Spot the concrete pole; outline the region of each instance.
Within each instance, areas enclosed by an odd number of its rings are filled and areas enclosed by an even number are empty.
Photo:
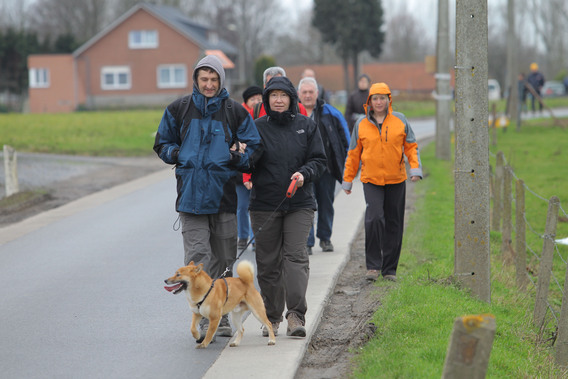
[[[518,100],[518,69],[517,48],[515,28],[515,0],[508,0],[508,10],[507,49],[507,84],[510,88],[508,102],[509,118],[515,120],[518,129],[520,114],[518,111],[519,98]]]
[[[455,163],[455,275],[480,299],[487,302],[491,300],[490,281],[490,237],[489,152],[488,109],[488,68],[487,55],[488,45],[487,0],[457,0],[456,9],[456,136]]]
[[[17,155],[16,150],[11,147],[5,144],[3,147],[4,160],[5,180],[5,191],[7,197],[19,192],[19,187],[17,171]]]
[[[454,323],[454,327],[450,339],[442,375],[442,379],[471,379],[476,378],[485,379],[496,328],[495,318],[491,315],[471,315],[457,318]]]
[[[436,59],[437,71],[435,76],[436,80],[436,154],[437,159],[451,160],[450,110],[452,97],[450,91],[450,63],[449,40],[449,11],[448,0],[438,0],[438,23],[437,38]]]

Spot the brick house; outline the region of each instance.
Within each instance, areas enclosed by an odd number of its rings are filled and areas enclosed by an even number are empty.
[[[29,80],[29,107],[31,113],[58,112],[71,112],[79,108],[90,109],[130,107],[135,106],[165,106],[174,99],[192,91],[192,70],[198,60],[208,53],[218,55],[224,63],[227,75],[226,88],[230,87],[233,64],[237,51],[234,46],[220,39],[213,30],[184,16],[175,8],[139,3],[71,54],[65,55],[32,55],[28,56]]]

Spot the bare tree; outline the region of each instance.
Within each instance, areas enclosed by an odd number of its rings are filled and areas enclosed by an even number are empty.
[[[107,4],[108,0],[37,0],[31,7],[28,14],[31,20],[30,27],[48,38],[54,39],[59,36],[64,35],[73,35],[78,42],[85,42],[103,28],[107,21]]]
[[[289,30],[290,23],[284,21],[284,11],[279,1],[275,0],[209,0],[206,8],[202,4],[202,0],[189,0],[182,3],[183,9],[192,18],[199,18],[206,21],[210,27],[216,29],[222,38],[234,44],[238,49],[239,84],[254,83],[254,62],[261,55],[270,50],[271,46],[278,43],[278,38]]]
[[[544,56],[546,59],[544,70],[550,76],[554,75],[566,67],[567,60],[566,55],[568,51],[568,39],[564,37],[568,34],[568,5],[565,0],[549,0],[545,1],[531,0],[525,0],[526,4],[524,8],[532,25],[535,37],[534,45],[539,51],[546,52]]]
[[[387,20],[385,51],[383,55],[383,61],[402,62],[410,62],[423,61],[426,54],[434,55],[434,41],[428,37],[423,25],[412,13],[405,10]]]

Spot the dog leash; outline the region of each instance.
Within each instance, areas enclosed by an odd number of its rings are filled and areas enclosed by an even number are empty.
[[[291,182],[288,188],[285,196],[282,200],[270,215],[254,234],[255,236],[262,231],[263,228],[279,209],[286,199],[290,199],[296,193],[298,186],[298,177],[294,177]],[[230,267],[241,257],[251,243],[252,239],[247,242],[245,246],[235,259],[230,265],[226,267],[225,271],[221,274],[220,278],[224,278],[226,274],[230,271]]]

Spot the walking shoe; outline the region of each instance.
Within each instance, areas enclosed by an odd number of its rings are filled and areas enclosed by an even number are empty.
[[[196,343],[202,343],[205,338],[207,331],[209,327],[209,320],[205,318],[202,318],[199,324],[200,336],[200,337],[197,341],[196,339]],[[212,343],[216,341],[216,335],[213,335],[211,342]]]
[[[280,322],[271,322],[274,335],[277,336],[278,334],[278,330]],[[268,337],[269,335],[268,328],[265,326],[263,326],[262,331],[262,336],[264,337]]]
[[[321,247],[323,252],[333,252],[334,250],[333,244],[329,241],[320,240],[320,247]]]
[[[397,280],[396,275],[384,275],[383,278],[388,281],[396,282]]]
[[[378,278],[380,273],[379,270],[368,270],[366,274],[366,279],[370,281],[376,281]]]
[[[290,313],[287,317],[288,326],[287,327],[287,336],[304,337],[306,336],[306,330],[302,322],[299,317],[296,313]]]
[[[313,255],[312,247],[311,246],[307,246],[306,249],[308,253],[308,255]]]
[[[233,336],[233,332],[231,326],[229,322],[228,315],[224,315],[221,319],[217,330],[216,333],[217,336],[227,337],[231,337]]]
[[[238,249],[243,249],[247,246],[248,240],[245,238],[239,238],[238,241],[238,245],[237,243]]]

